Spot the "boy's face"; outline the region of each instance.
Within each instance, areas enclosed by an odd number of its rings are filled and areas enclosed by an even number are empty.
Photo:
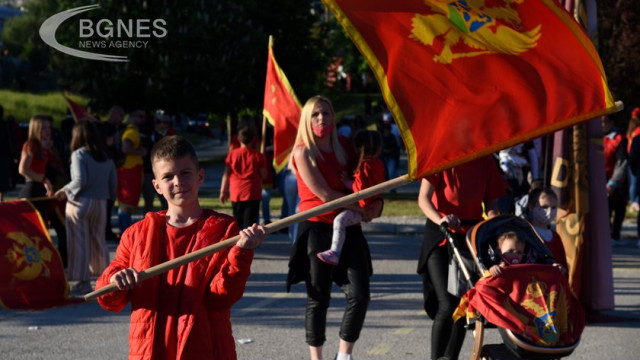
[[[174,160],[166,159],[158,159],[153,162],[154,177],[153,182],[154,187],[158,193],[164,196],[170,206],[184,207],[189,205],[198,203],[198,191],[204,180],[204,169],[199,169],[191,157],[187,156]]]
[[[503,240],[500,250],[502,256],[505,261],[510,264],[516,264],[521,263],[525,248],[525,243],[519,242],[513,238],[508,238]]]

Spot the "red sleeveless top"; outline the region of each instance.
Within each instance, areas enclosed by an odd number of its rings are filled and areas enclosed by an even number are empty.
[[[341,180],[341,175],[344,171],[347,175],[352,174],[355,166],[354,162],[355,156],[353,149],[346,139],[341,137],[340,141],[347,157],[347,164],[341,165],[338,161],[334,153],[321,152],[322,158],[316,159],[316,165],[323,176],[328,186],[335,191],[346,193],[348,190]],[[294,169],[296,169],[296,174],[298,189],[298,193],[300,200],[299,207],[300,212],[316,207],[325,203],[315,195],[307,186],[301,178],[298,172],[294,159],[292,158]],[[308,219],[309,221],[320,222],[331,224],[336,216],[343,208],[339,208]]]

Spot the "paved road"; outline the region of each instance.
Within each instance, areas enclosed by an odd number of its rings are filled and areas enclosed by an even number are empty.
[[[372,300],[363,332],[354,353],[357,359],[428,359],[431,323],[421,310],[421,287],[415,269],[420,240],[419,235],[368,234],[373,257],[375,274],[372,279]],[[303,285],[294,285],[292,293],[286,295],[284,284],[289,244],[285,235],[270,235],[267,241],[257,250],[251,276],[244,296],[232,309],[232,319],[236,340],[251,339],[247,344],[237,343],[238,359],[306,359],[308,355],[304,340],[303,318],[305,299]],[[107,313],[94,303],[37,312],[12,312],[0,310],[0,359],[126,359],[128,322],[127,310],[120,314]],[[614,248],[614,266],[616,309],[607,313],[612,317],[609,322],[588,324],[581,343],[571,359],[637,359],[640,348],[638,340],[640,324],[640,251],[631,241],[624,246]],[[344,303],[343,295],[335,287],[333,302],[328,314],[327,349],[326,358],[333,358],[338,341],[338,329]],[[460,358],[469,356],[472,341],[468,335]],[[500,342],[495,331],[491,329],[484,344]]]
[[[354,354],[357,359],[427,359],[429,355],[429,340],[432,323],[422,311],[421,286],[415,271],[420,241],[421,217],[402,219],[378,219],[364,228],[371,246],[375,273],[372,278],[372,300],[361,338],[357,343]],[[304,341],[304,313],[305,297],[303,284],[295,285],[289,295],[285,293],[285,276],[290,243],[285,235],[270,235],[265,243],[258,249],[244,297],[232,308],[232,320],[236,341],[250,339],[246,344],[236,343],[239,360],[252,360],[307,359],[308,351]],[[128,309],[119,314],[108,313],[94,303],[36,312],[15,312],[0,310],[0,359],[124,359],[128,350]],[[638,359],[640,350],[640,249],[635,247],[635,241],[629,240],[623,246],[613,247],[613,258],[616,309],[605,313],[608,321],[588,324],[583,334],[582,342],[570,359]],[[338,288],[334,288],[332,307],[329,311],[325,359],[332,359],[337,348],[339,324],[345,302]],[[472,342],[468,334],[460,358],[466,358],[470,354]],[[490,330],[484,344],[500,342],[496,330]],[[219,178],[214,175],[205,183],[205,187],[219,188]],[[218,164],[207,165],[207,174],[219,174]],[[633,237],[633,224],[625,224],[625,236]],[[417,192],[415,185],[410,185],[399,191]],[[219,149],[199,156],[220,156]],[[111,245],[112,257],[115,246]]]

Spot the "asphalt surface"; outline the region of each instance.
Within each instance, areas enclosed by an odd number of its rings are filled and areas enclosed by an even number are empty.
[[[405,218],[381,218],[363,227],[372,251],[374,272],[371,282],[371,302],[363,331],[354,351],[355,359],[428,359],[430,352],[429,340],[432,323],[422,309],[422,295],[420,279],[415,272],[423,222],[420,216]],[[235,304],[232,310],[232,320],[238,358],[250,360],[276,359],[308,359],[308,349],[304,341],[304,317],[305,297],[303,284],[294,285],[290,294],[285,293],[285,280],[290,244],[287,235],[273,234],[257,249],[250,278],[243,298]],[[0,359],[123,359],[127,357],[128,347],[129,308],[117,314],[104,311],[95,302],[43,311],[28,312],[0,310]],[[569,359],[640,359],[640,248],[636,248],[635,224],[625,222],[622,245],[612,247],[612,254],[615,297],[615,308],[601,313],[597,322],[588,323],[582,337],[582,342]],[[334,287],[328,316],[327,339],[324,359],[333,359],[337,350],[339,325],[345,304],[344,297],[338,288]],[[496,329],[489,329],[484,344],[501,343]],[[460,357],[467,358],[471,352],[472,336],[468,333]],[[220,184],[214,175],[204,185],[214,188]],[[207,174],[216,174],[219,169],[207,166]],[[111,259],[114,255],[115,244],[110,244]],[[410,185],[405,191],[417,191],[415,185]]]
[[[423,312],[420,280],[414,271],[421,238],[418,234],[367,234],[372,251],[374,271],[371,285],[372,299],[360,340],[356,344],[354,355],[356,359],[426,359],[429,355],[429,341],[432,322]],[[290,243],[286,235],[271,235],[257,250],[250,277],[244,296],[232,309],[232,321],[239,359],[307,359],[308,350],[304,342],[304,309],[305,303],[304,284],[294,285],[290,294],[285,293],[285,277]],[[104,311],[94,302],[44,311],[24,312],[0,310],[0,359],[126,359],[128,348],[128,308],[117,314]],[[637,359],[640,348],[638,341],[640,325],[640,251],[632,241],[626,241],[625,245],[613,248],[615,299],[615,309],[604,313],[600,322],[588,324],[583,334],[582,342],[570,359]],[[338,288],[334,287],[332,303],[328,315],[327,337],[325,359],[333,358],[337,350],[339,325],[345,303],[344,297]],[[501,343],[496,330],[490,329],[483,344]],[[472,339],[468,333],[460,358],[467,358],[471,351]],[[111,244],[112,256],[116,244]]]

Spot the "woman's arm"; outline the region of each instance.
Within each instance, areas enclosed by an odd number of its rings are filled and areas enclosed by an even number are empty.
[[[46,178],[46,174],[40,174],[34,171],[30,168],[33,159],[33,155],[31,152],[23,150],[21,153],[21,156],[18,169],[19,173],[28,180],[37,182],[41,182],[44,186],[46,190],[46,196],[53,196],[53,186],[50,181]]]
[[[342,197],[346,194],[335,190],[329,187],[323,175],[316,166],[312,164],[309,152],[304,146],[298,146],[293,149],[293,154],[298,173],[305,184],[315,195],[325,203]],[[354,203],[344,207],[344,208],[360,212],[364,210],[356,203]]]
[[[79,151],[75,151],[72,153],[70,171],[71,181],[63,187],[64,191],[69,198],[74,199],[85,187],[86,189],[88,175],[87,171],[86,164]]]
[[[418,200],[419,207],[427,218],[436,224],[440,224],[444,222],[447,222],[451,228],[458,228],[460,225],[460,220],[456,215],[452,214],[445,215],[444,217],[437,211],[431,200],[431,198],[436,188],[424,177],[421,181],[421,186],[419,191]]]

